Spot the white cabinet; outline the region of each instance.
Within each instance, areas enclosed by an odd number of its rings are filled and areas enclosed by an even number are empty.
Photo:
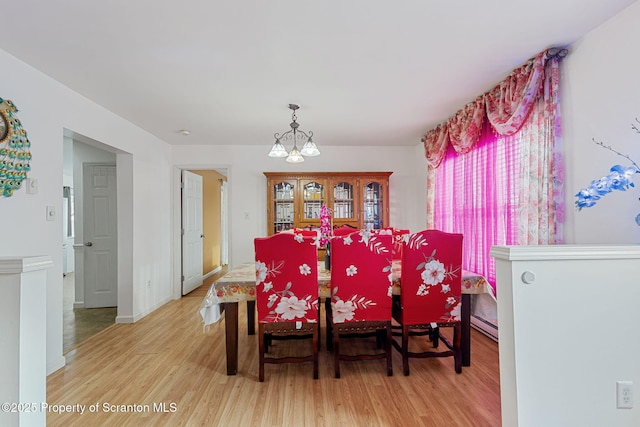
[[[640,324],[640,246],[576,245],[557,245],[553,246],[497,246],[492,248],[491,255],[496,258],[502,422],[503,426],[640,426],[640,398],[636,397],[633,409],[616,409],[616,381],[632,381],[636,389],[636,396],[640,396],[640,342],[637,331]]]

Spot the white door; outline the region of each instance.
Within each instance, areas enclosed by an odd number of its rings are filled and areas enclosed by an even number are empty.
[[[221,188],[221,240],[220,244],[221,246],[221,265],[228,265],[229,261],[228,260],[228,182],[223,180]]]
[[[85,289],[84,304],[85,308],[110,307],[117,307],[117,247],[116,194],[116,165],[84,164],[83,176],[84,218],[83,224],[84,246],[84,285]]]
[[[182,290],[182,295],[185,295],[203,284],[203,237],[202,202],[203,194],[202,181],[202,177],[183,169],[182,174],[182,252],[183,259],[182,262],[183,277]]]

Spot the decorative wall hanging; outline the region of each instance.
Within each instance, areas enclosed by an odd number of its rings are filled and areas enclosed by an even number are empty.
[[[16,116],[18,110],[12,101],[0,98],[0,190],[2,196],[9,197],[13,194],[14,190],[19,189],[24,181],[27,177],[27,173],[30,169],[30,163],[32,156],[30,152],[30,143],[27,137],[27,133],[23,128],[19,120]]]

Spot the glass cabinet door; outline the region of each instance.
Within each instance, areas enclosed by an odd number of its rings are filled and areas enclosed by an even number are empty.
[[[313,224],[319,224],[320,220],[321,208],[323,204],[326,204],[325,191],[325,186],[323,182],[313,181],[307,181],[301,180],[301,186],[303,195],[302,200],[303,204],[301,222]]]
[[[294,202],[295,183],[285,181],[274,184],[272,189],[273,193],[273,233],[294,228],[295,215]]]
[[[363,208],[363,229],[368,230],[379,229],[385,227],[384,220],[383,201],[384,203],[384,187],[381,183],[375,182],[367,182],[362,186],[363,192],[362,196]]]
[[[336,226],[348,223],[355,226],[356,216],[355,198],[354,198],[356,186],[351,182],[345,180],[338,182],[332,182],[333,198],[333,218]]]

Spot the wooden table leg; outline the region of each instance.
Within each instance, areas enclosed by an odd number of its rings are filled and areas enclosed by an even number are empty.
[[[470,350],[471,340],[471,334],[470,319],[471,307],[470,294],[462,294],[462,303],[461,314],[462,318],[461,325],[461,336],[462,358],[462,366],[470,366],[471,362]]]
[[[332,316],[331,303],[331,299],[326,297],[325,304],[325,320],[326,344],[327,350],[333,351],[333,338],[332,340],[333,335],[331,325],[331,321],[330,317]]]
[[[248,300],[247,303],[247,319],[248,335],[255,335],[255,300]]]
[[[224,303],[225,309],[225,329],[226,347],[227,375],[237,375],[238,357],[238,302],[230,302],[228,303]]]

